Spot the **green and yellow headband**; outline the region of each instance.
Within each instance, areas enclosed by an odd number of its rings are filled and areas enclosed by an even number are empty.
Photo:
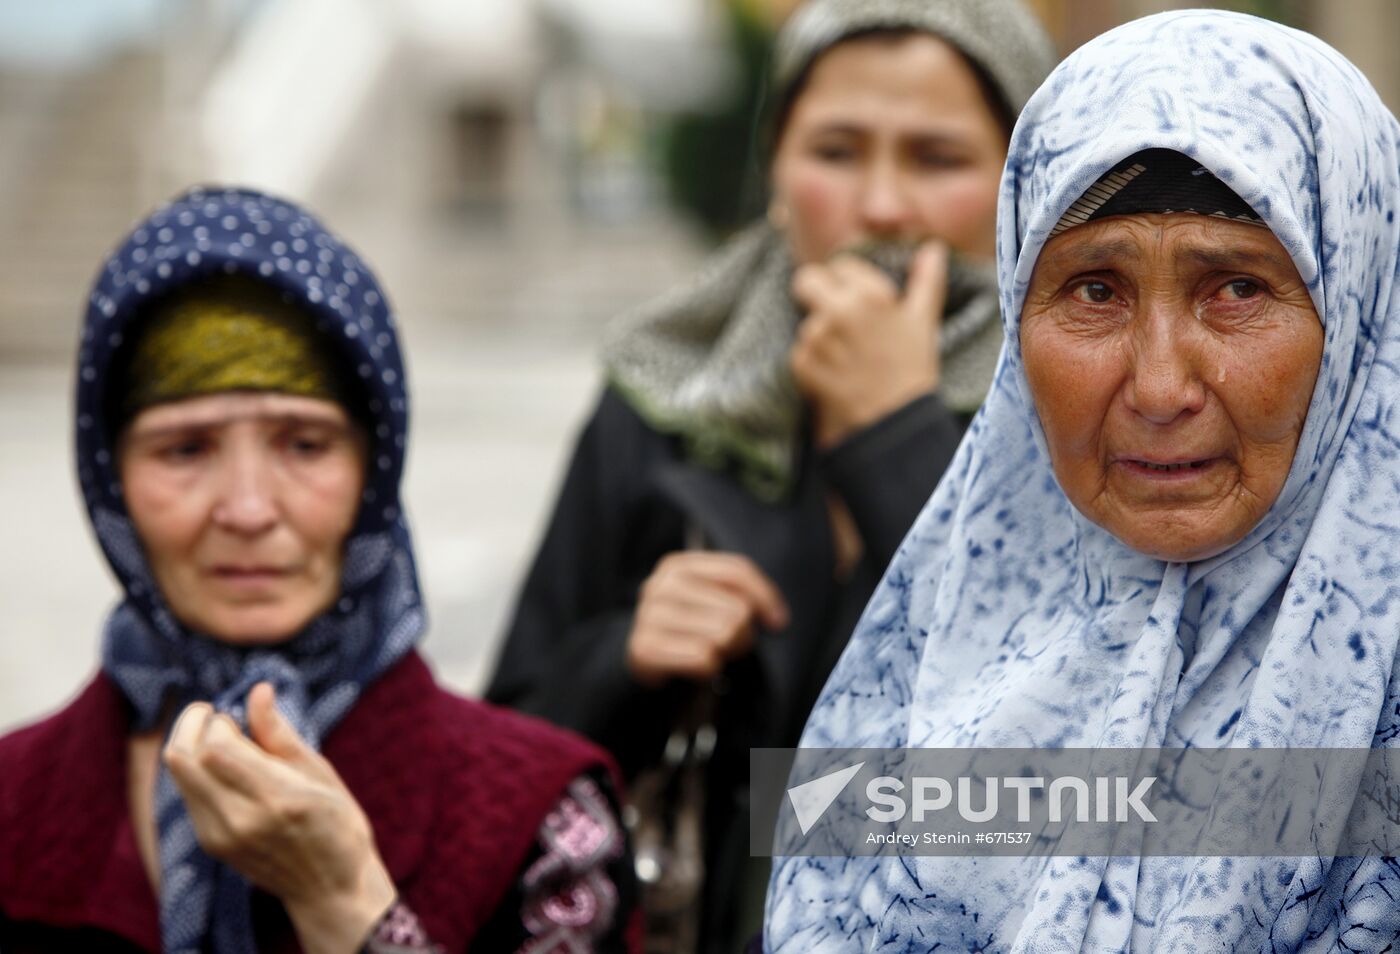
[[[347,378],[324,333],[317,330],[312,315],[285,300],[274,288],[247,278],[232,277],[204,283],[183,291],[155,306],[142,322],[129,350],[114,402],[122,425],[146,408],[160,403],[228,391],[267,391],[332,400],[353,410]]]

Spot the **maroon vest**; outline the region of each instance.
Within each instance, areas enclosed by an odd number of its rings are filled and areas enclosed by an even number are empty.
[[[416,912],[434,940],[448,951],[463,951],[516,881],[542,822],[570,781],[586,770],[612,766],[608,756],[584,740],[532,718],[452,695],[438,687],[416,652],[371,684],[322,748],[371,821],[379,851],[405,902]],[[128,809],[125,765],[129,712],[116,686],[100,673],[71,704],[50,718],[0,739],[0,909],[8,919],[66,929],[90,928],[116,935],[149,952],[160,951],[157,904],[138,854]],[[263,901],[256,919],[264,950],[298,950],[279,908]]]

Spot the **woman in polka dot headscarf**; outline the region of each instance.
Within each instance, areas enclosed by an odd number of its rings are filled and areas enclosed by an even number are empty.
[[[393,317],[376,279],[361,259],[306,212],[286,202],[244,190],[192,190],[149,216],[107,260],[92,291],[79,356],[76,439],[80,484],[94,528],[124,594],[104,630],[101,674],[58,715],[0,740],[0,949],[13,952],[82,948],[184,952],[465,950],[471,944],[512,951],[547,933],[604,949],[623,949],[630,894],[609,764],[602,753],[572,736],[439,690],[414,648],[425,627],[409,532],[398,499],[407,432],[407,391]]]

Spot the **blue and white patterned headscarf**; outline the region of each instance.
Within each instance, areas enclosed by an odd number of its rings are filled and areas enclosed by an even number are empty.
[[[998,255],[1006,341],[992,393],[893,563],[811,716],[803,746],[940,747],[1392,747],[1400,735],[1400,598],[1400,290],[1396,287],[1400,245],[1400,128],[1358,70],[1312,36],[1242,15],[1192,10],[1142,19],[1097,38],[1063,63],[1030,101],[1014,134],[1000,198]],[[1165,563],[1134,553],[1073,510],[1053,476],[1018,346],[1019,317],[1036,259],[1062,212],[1116,162],[1150,146],[1173,149],[1197,159],[1255,209],[1292,256],[1326,328],[1323,360],[1292,469],[1277,502],[1245,539],[1215,558],[1191,564]],[[1400,934],[1400,869],[1379,859],[1283,858],[926,858],[778,859],[769,896],[766,945],[772,952],[878,950],[1136,951],[1381,950]]]
[[[363,688],[411,650],[426,626],[409,536],[398,498],[409,419],[403,365],[389,304],[366,263],[315,219],[292,204],[244,189],[194,189],[159,209],[137,227],[107,260],[90,295],[78,360],[76,445],[81,488],[98,539],[126,595],[106,622],[102,667],[133,706],[135,730],[149,729],[190,701],[207,700],[245,725],[244,701],[251,686],[266,679],[277,689],[279,706],[306,740],[316,747],[355,703]],[[346,546],[339,602],[287,643],[251,649],[229,646],[188,630],[175,619],[156,586],[125,506],[107,420],[114,360],[148,303],[193,281],[221,274],[238,274],[264,281],[315,317],[317,327],[361,381],[372,428],[363,502]],[[162,939],[166,952],[253,954],[248,882],[203,853],[170,774],[162,768],[157,781],[156,810],[160,842]]]

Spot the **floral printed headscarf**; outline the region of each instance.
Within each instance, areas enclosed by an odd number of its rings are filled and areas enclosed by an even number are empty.
[[[1013,136],[1000,198],[998,256],[1006,339],[993,389],[948,471],[897,555],[811,716],[802,744],[811,747],[1388,747],[1400,740],[1400,621],[1395,506],[1400,477],[1400,221],[1400,127],[1356,68],[1315,37],[1244,15],[1191,10],[1138,20],[1099,37],[1066,60],[1031,99]],[[1216,557],[1194,563],[1167,563],[1133,552],[1075,511],[1055,481],[1018,346],[1020,313],[1037,256],[1067,208],[1119,161],[1149,147],[1183,152],[1219,178],[1256,212],[1290,254],[1324,324],[1325,352],[1287,484],[1270,510],[1246,537]],[[875,950],[1119,951],[1380,951],[1400,936],[1400,871],[1390,859],[1301,857],[779,859],[768,900],[767,948],[773,952]]]

